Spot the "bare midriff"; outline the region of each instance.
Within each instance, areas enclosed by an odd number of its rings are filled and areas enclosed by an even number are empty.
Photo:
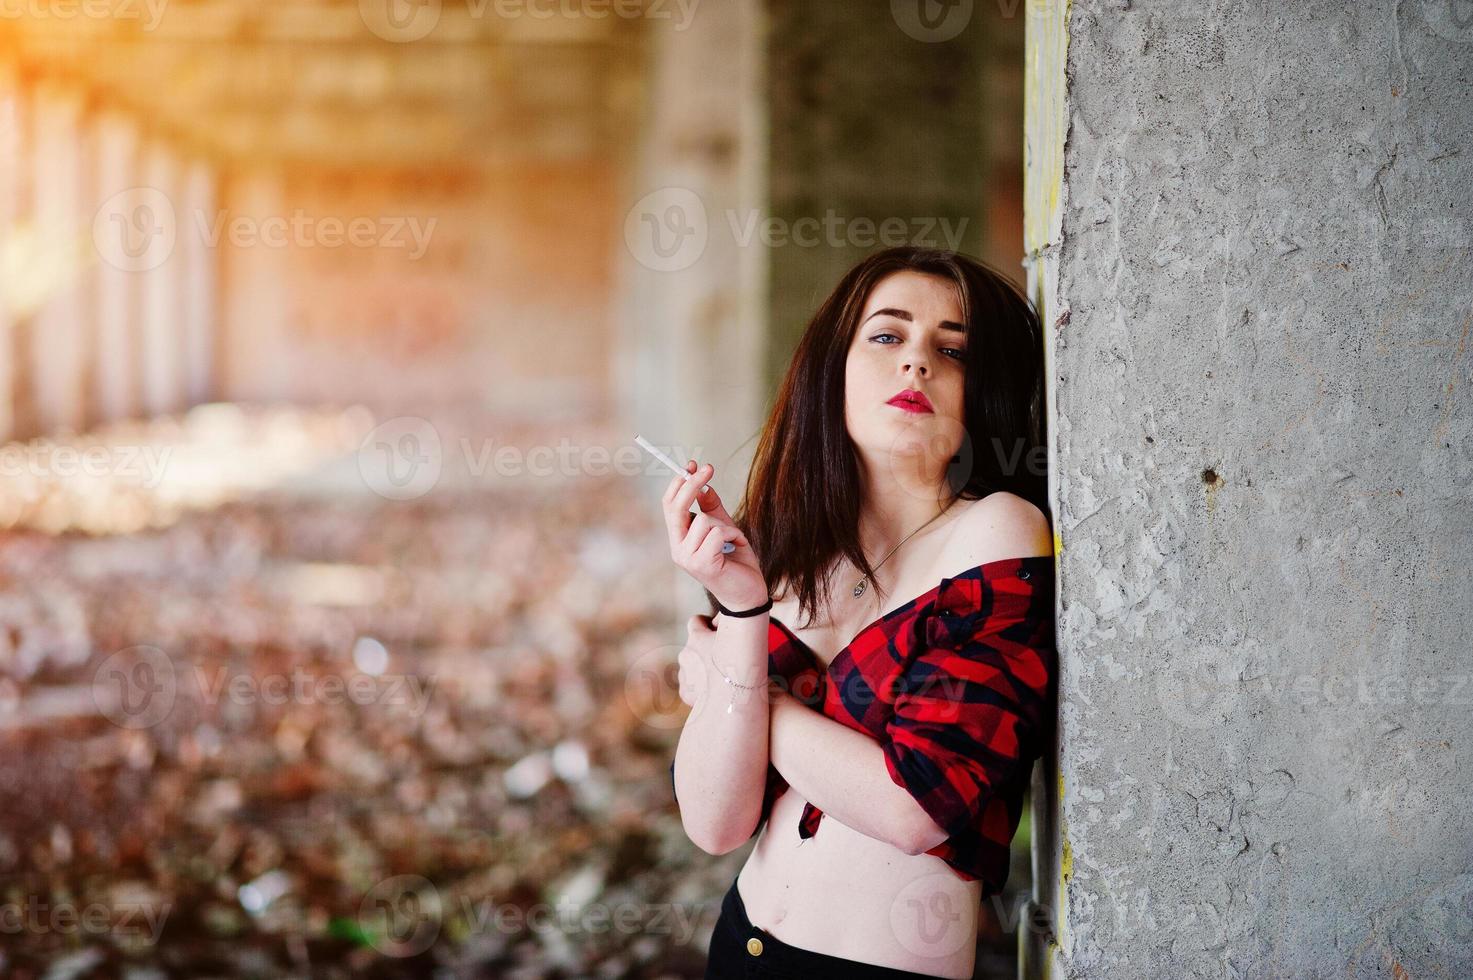
[[[777,798],[738,877],[737,886],[751,922],[787,944],[834,956],[942,977],[965,978],[973,976],[981,881],[964,881],[939,858],[929,854],[910,855],[885,842],[862,835],[825,814],[815,835],[803,841],[797,831],[805,800],[790,786]]]

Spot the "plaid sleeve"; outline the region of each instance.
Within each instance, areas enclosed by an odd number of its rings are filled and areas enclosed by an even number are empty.
[[[1045,725],[1050,683],[1056,667],[1052,613],[1053,591],[1045,574],[957,579],[947,584],[930,615],[917,617],[917,654],[897,686],[895,704],[883,746],[891,780],[907,790],[940,828],[953,837],[980,825],[984,810],[995,794],[1027,778]]]

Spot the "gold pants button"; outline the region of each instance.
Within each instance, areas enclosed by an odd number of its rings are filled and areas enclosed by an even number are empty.
[[[753,937],[748,940],[746,945],[749,953],[754,956],[759,956],[763,950],[763,944],[759,938]]]

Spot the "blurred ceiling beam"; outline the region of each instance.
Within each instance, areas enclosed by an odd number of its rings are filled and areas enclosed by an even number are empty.
[[[474,52],[417,51],[414,55],[392,58],[376,54],[315,53],[310,56],[285,50],[260,50],[226,56],[185,48],[140,57],[133,52],[106,49],[54,63],[74,73],[82,73],[117,90],[144,93],[169,104],[198,110],[243,105],[279,106],[285,103],[328,103],[347,108],[410,102],[460,106],[471,112],[492,104],[567,105],[598,101],[607,68],[604,55],[539,53],[535,58],[525,51],[504,49]]]
[[[468,127],[462,117],[452,112],[395,109],[361,117],[329,112],[222,112],[207,138],[210,148],[222,156],[243,160],[276,158],[341,166],[372,160],[374,164],[410,165],[444,161],[497,163],[587,159],[597,153],[601,128],[597,121],[566,114],[526,122],[514,133],[498,128]]]
[[[500,17],[496,0],[465,0],[442,3],[429,31],[407,43],[377,34],[369,13],[374,5],[352,0],[202,0],[190,3],[138,0],[130,4],[117,3],[118,16],[44,16],[13,18],[23,31],[34,36],[49,34],[86,43],[142,38],[154,41],[195,43],[252,41],[298,43],[357,43],[389,46],[448,45],[483,42],[530,44],[569,42],[599,43],[611,39],[623,26],[643,18],[607,14],[596,16],[597,4],[582,8],[587,12],[549,16],[524,11],[577,10],[581,5],[564,0],[503,4],[503,9],[525,12]],[[405,0],[383,0],[403,6],[410,6]],[[159,7],[155,22],[150,7]],[[436,5],[421,2],[428,12]]]
[[[496,17],[493,0],[444,3],[434,27],[422,40],[392,44],[367,28],[357,0],[206,0],[163,4],[157,24],[147,25],[148,3],[137,0],[137,18],[13,18],[0,25],[0,55],[11,50],[19,63],[39,76],[68,79],[90,91],[99,104],[116,106],[140,118],[146,129],[177,139],[195,152],[242,161],[272,160],[332,166],[466,164],[595,158],[611,151],[635,112],[639,24],[628,16]]]

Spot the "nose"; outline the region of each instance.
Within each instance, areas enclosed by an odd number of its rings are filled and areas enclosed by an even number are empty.
[[[907,354],[903,361],[903,373],[909,375],[913,370],[921,377],[927,376],[929,369],[928,359],[923,353],[914,351]]]

